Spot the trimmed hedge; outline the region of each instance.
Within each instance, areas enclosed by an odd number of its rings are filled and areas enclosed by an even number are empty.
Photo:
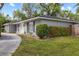
[[[48,25],[46,24],[40,24],[36,26],[36,34],[41,38],[47,37],[48,35]]]
[[[71,31],[69,27],[64,27],[56,26],[58,27],[54,26],[49,26],[49,35],[48,33],[49,37],[53,37],[62,36],[67,36],[71,35]]]

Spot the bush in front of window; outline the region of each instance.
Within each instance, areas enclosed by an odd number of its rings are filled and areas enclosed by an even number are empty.
[[[49,26],[49,35],[48,33],[49,37],[54,37],[63,36],[67,36],[71,35],[71,31],[69,27],[65,27],[57,26]]]
[[[41,38],[47,37],[48,35],[48,25],[46,24],[40,24],[36,26],[36,34]]]

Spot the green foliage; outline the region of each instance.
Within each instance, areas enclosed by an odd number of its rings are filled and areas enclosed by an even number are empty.
[[[63,10],[62,12],[61,10],[60,16],[64,18],[65,16],[65,18],[69,18],[69,20],[75,20],[76,18],[75,19],[76,14],[72,13],[72,12],[67,10]]]
[[[0,8],[1,10],[4,5],[4,3],[0,3]]]
[[[12,22],[10,20],[6,19],[6,17],[2,14],[0,14],[0,32],[3,32],[4,30],[3,24],[10,22]]]
[[[70,11],[66,10],[63,10],[60,15],[63,17],[66,16],[64,17],[69,17]]]
[[[65,27],[61,27],[49,26],[49,37],[53,37],[62,36],[67,36],[71,34],[70,28]]]
[[[71,29],[68,27],[55,26],[49,26],[48,28],[47,24],[39,24],[41,25],[37,25],[36,28],[36,33],[40,38],[44,38],[45,36],[47,37],[49,37],[47,36],[52,37],[65,36],[67,36],[71,35]]]
[[[32,7],[31,3],[24,3],[22,6],[22,10],[26,12],[28,17],[30,17],[28,18],[32,17]]]
[[[40,5],[41,4],[33,3],[23,3],[22,8],[23,12],[24,10],[26,14],[27,14],[28,18],[39,16],[38,12],[41,14],[39,11],[41,10]]]
[[[21,20],[26,20],[27,19],[26,15],[19,10],[16,10],[16,12],[15,10],[13,14],[14,18],[17,18]]]
[[[20,16],[21,20],[26,20],[27,18],[25,14],[21,13],[20,12]]]
[[[74,6],[77,7],[75,16],[75,20],[79,21],[79,3],[78,3]]]
[[[37,11],[34,11],[33,16],[34,17],[40,16],[40,13],[39,15]]]
[[[60,13],[61,7],[60,9],[61,5],[62,4],[56,3],[50,3],[46,4],[44,3],[40,3],[41,9],[41,11],[48,13],[46,14],[49,15],[54,16],[52,15],[56,16],[56,14]]]
[[[79,3],[78,3],[74,6],[77,7],[76,12],[77,13],[79,13]]]
[[[43,37],[48,36],[48,25],[46,24],[39,24],[41,25],[37,25],[36,28],[36,34],[41,38],[45,38]]]
[[[0,15],[0,24],[4,24],[6,20],[5,21],[5,17],[1,14]]]
[[[0,38],[1,36],[1,27],[4,22],[4,18],[5,19],[0,13]],[[5,3],[0,3],[0,10],[1,10],[4,4]]]
[[[78,7],[77,6],[75,17],[76,15],[76,20],[78,20],[79,22],[79,5],[77,5]]]
[[[61,5],[63,4],[55,3],[46,3],[48,4],[44,3],[36,4],[37,3],[31,4],[33,3],[24,3],[22,6],[22,10],[26,12],[28,16],[28,17],[32,17],[42,15],[44,15],[44,12],[48,13],[46,14],[52,16],[58,14],[56,13],[60,13],[61,9]],[[39,13],[41,14],[36,14]]]

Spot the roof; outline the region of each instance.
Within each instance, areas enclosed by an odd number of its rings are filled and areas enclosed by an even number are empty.
[[[79,22],[77,21],[66,19],[53,16],[40,16],[36,17],[25,20],[13,23],[7,23],[3,25],[14,24],[18,24],[26,22],[34,21],[40,19],[38,20],[44,19],[52,21],[57,21],[61,22],[59,21],[63,22],[72,23],[79,24]]]

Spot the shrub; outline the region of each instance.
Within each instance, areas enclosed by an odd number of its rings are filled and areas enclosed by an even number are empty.
[[[36,26],[36,34],[41,38],[45,38],[43,37],[48,36],[48,25],[46,24],[40,24]]]
[[[53,26],[49,26],[49,35],[48,33],[49,37],[53,37],[62,36],[66,36],[71,35],[71,33],[70,28],[66,27],[61,27],[57,26],[59,27]]]

